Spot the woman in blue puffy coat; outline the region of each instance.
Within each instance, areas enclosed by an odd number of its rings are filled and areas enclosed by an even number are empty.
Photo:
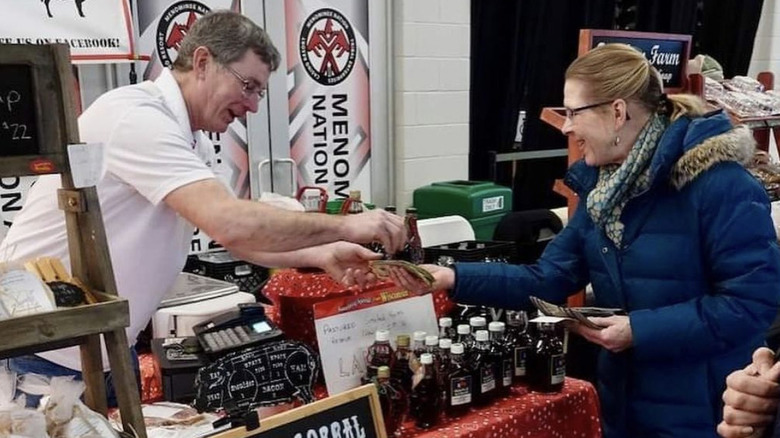
[[[562,131],[579,146],[584,158],[570,167],[564,182],[579,195],[579,206],[568,224],[533,265],[455,264],[452,269],[425,265],[437,280],[433,287],[449,289],[455,302],[509,308],[529,308],[529,295],[560,303],[591,282],[597,306],[624,309],[628,315],[594,319],[602,330],[574,327],[576,332],[602,347],[598,359],[598,389],[605,437],[714,437],[723,412],[721,398],[729,372],[746,366],[776,314],[780,300],[780,258],[767,195],[761,185],[741,164],[752,157],[755,145],[749,128],[733,126],[723,111],[705,112],[704,102],[691,95],[664,96],[659,74],[639,52],[626,45],[606,44],[573,61],[565,74],[564,101],[567,116]],[[396,282],[415,291],[428,289],[402,270],[392,270]]]

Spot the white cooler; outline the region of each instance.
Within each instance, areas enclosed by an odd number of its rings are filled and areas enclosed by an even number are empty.
[[[218,314],[235,308],[238,304],[255,302],[255,297],[251,294],[239,291],[238,286],[224,281],[189,273],[180,273],[174,286],[161,303],[152,320],[154,338],[194,336],[193,326]]]

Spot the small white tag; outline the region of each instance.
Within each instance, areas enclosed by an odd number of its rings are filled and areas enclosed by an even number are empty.
[[[504,196],[499,196],[495,197],[486,198],[482,200],[482,212],[484,213],[494,211],[498,211],[503,210],[504,206]]]
[[[75,188],[82,188],[96,185],[105,172],[104,147],[103,143],[89,143],[87,144],[74,144],[68,145],[68,154],[72,176]]]

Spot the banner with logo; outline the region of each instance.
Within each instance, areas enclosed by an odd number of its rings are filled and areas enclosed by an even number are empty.
[[[317,186],[327,189],[331,197],[347,197],[350,190],[361,190],[366,201],[370,196],[370,164],[371,152],[368,21],[368,0],[285,0],[286,42],[291,157],[297,164],[298,186]]]
[[[134,58],[134,35],[129,0],[95,0],[87,2],[83,0],[0,0],[0,7],[3,12],[0,16],[0,43],[11,44],[30,44],[67,43],[70,48],[72,61],[78,63],[95,63],[128,61]]]
[[[198,1],[144,0],[138,4],[139,27],[141,31],[138,45],[140,54],[149,56],[151,61],[142,63],[143,79],[154,80],[164,68],[168,68],[176,59],[178,46],[186,33],[198,18],[214,9],[228,9],[239,11],[239,0],[202,0]],[[236,119],[225,133],[207,133],[214,145],[217,156],[217,163],[214,170],[232,189],[241,198],[250,198],[249,173],[249,162],[247,148],[246,120]],[[191,247],[191,253],[198,253],[215,248],[215,242],[202,232],[196,230]]]

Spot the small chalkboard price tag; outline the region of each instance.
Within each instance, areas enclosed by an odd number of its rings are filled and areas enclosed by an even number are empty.
[[[385,431],[381,408],[375,385],[367,385],[273,416],[260,419],[260,428],[249,432],[243,427],[231,430],[216,436],[216,438],[305,438],[326,436],[330,438],[387,438]]]
[[[0,65],[0,156],[15,156],[36,155],[40,153],[37,131],[36,98],[33,87],[32,66],[20,64]]]

